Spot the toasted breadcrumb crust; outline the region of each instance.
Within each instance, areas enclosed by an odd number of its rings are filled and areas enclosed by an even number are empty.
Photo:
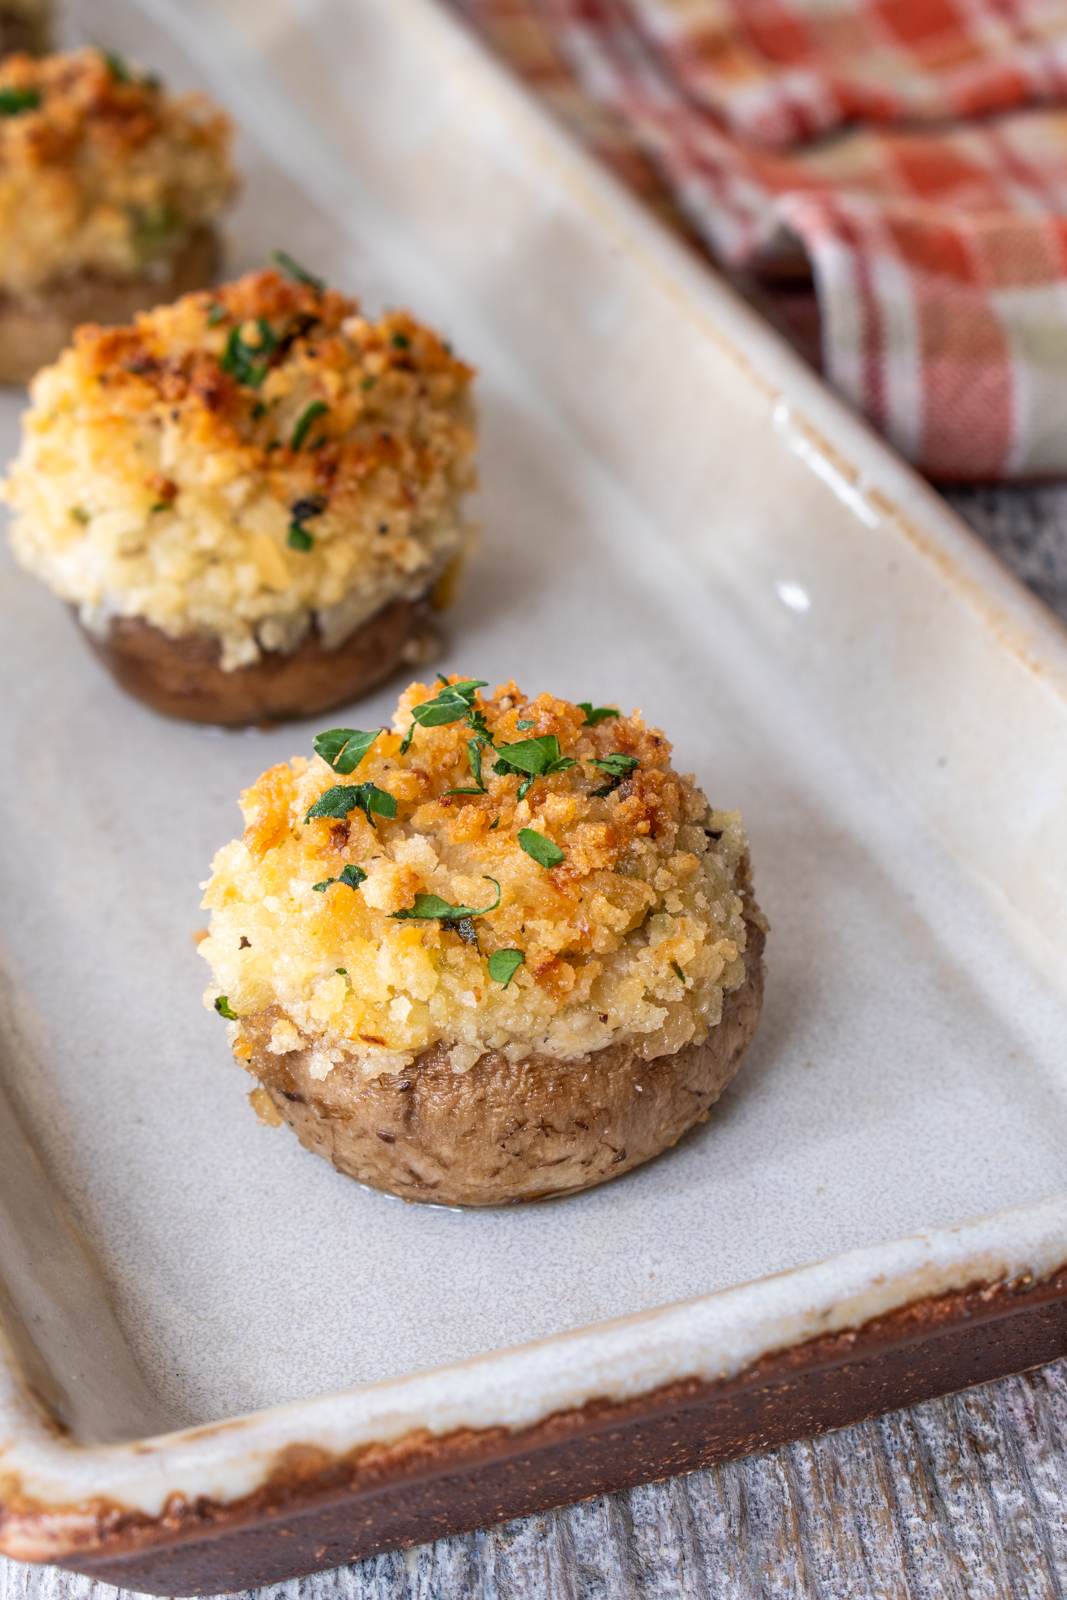
[[[5,491],[14,511],[11,542],[20,561],[78,609],[85,625],[104,633],[114,616],[139,616],[171,637],[206,633],[218,639],[225,669],[252,664],[264,650],[293,650],[314,623],[328,649],[394,599],[421,597],[456,562],[468,536],[459,501],[473,481],[472,373],[434,333],[401,310],[368,321],[354,299],[268,270],[141,315],[132,328],[80,328],[72,348],[35,380],[20,453]]]
[[[446,1044],[454,1070],[465,1071],[486,1051],[502,1051],[515,1061],[535,1052],[573,1060],[625,1039],[647,1060],[702,1041],[721,1018],[724,995],[743,984],[749,862],[739,815],[713,810],[692,779],[673,770],[667,739],[635,713],[588,725],[583,708],[545,693],[531,700],[510,682],[474,702],[494,743],[482,751],[483,794],[449,793],[472,785],[469,721],[417,728],[406,755],[401,748],[413,708],[439,688],[414,683],[401,697],[391,730],[382,732],[350,776],[339,776],[319,755],[272,767],[242,796],[246,833],[217,852],[203,904],[211,912],[209,936],[198,945],[214,976],[204,1003],[250,1018],[277,1007],[271,1047],[278,1053],[311,1048],[320,1077],[344,1060],[370,1075],[401,1072],[432,1045]],[[332,786],[370,782],[396,798],[396,816],[307,817],[309,809]],[[553,734],[570,766],[534,780],[521,800],[522,774],[493,772],[508,744]],[[492,907],[499,886],[499,906],[464,921],[398,919],[420,893],[436,895],[453,907]],[[521,847],[522,829],[536,831],[564,852],[560,864],[547,869]],[[521,950],[524,959],[506,986],[490,977],[489,958],[501,950]],[[610,782],[593,762],[616,754],[637,760],[627,776]],[[359,866],[367,877],[354,887],[333,880],[348,866]],[[249,1055],[239,1020],[229,1025],[236,1056]]]
[[[232,127],[226,115],[203,94],[168,95],[155,80],[96,49],[41,57],[18,53],[0,61],[0,103],[8,107],[0,122],[0,292],[31,298],[57,283],[85,274],[119,279],[148,276],[197,230],[215,220],[235,190],[230,158]]]

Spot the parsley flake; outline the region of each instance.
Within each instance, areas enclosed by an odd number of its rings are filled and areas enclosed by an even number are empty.
[[[549,734],[504,745],[497,748],[497,759],[494,770],[497,774],[518,773],[523,778],[518,791],[518,799],[523,799],[535,779],[568,769],[576,764],[573,758],[561,756],[557,735]]]
[[[451,724],[469,718],[481,733],[475,719],[481,720],[481,715],[473,704],[478,689],[487,686],[484,680],[461,680],[452,684],[443,679],[443,685],[436,696],[417,705],[412,708],[412,723],[400,747],[400,753],[406,753],[411,744],[416,726],[435,727]]]
[[[237,383],[243,386],[257,388],[261,385],[269,370],[271,356],[277,348],[278,341],[268,321],[263,317],[258,317],[255,323],[259,337],[255,343],[245,338],[242,326],[236,326],[231,329],[221,361],[222,370],[234,378]]]
[[[351,728],[334,728],[316,735],[313,741],[314,750],[338,773],[348,775],[353,771],[379,736],[382,730],[363,731]]]
[[[238,1020],[237,1013],[231,1008],[227,995],[218,995],[214,1001],[214,1009],[219,1015],[228,1020]]]
[[[292,280],[321,292],[325,289],[325,281],[307,270],[297,260],[282,249],[275,249],[271,256],[272,261]]]
[[[639,764],[638,758],[620,753],[614,753],[602,758],[593,758],[590,764],[609,775],[609,783],[591,792],[594,797],[603,797],[613,792],[621,783]]]
[[[7,117],[19,115],[24,112],[38,108],[41,103],[41,95],[37,89],[28,87],[24,88],[7,87],[0,90],[0,116]]]
[[[340,875],[315,883],[312,887],[314,891],[323,893],[333,884],[343,884],[353,889],[358,888],[361,883],[366,880],[367,874],[365,870],[356,864],[348,864],[343,869]]]
[[[550,869],[560,865],[565,858],[565,853],[554,842],[535,830],[528,828],[519,829],[517,838],[521,848],[542,867]]]
[[[607,707],[594,707],[591,702],[578,702],[579,709],[583,711],[585,719],[583,725],[593,727],[606,720],[619,717],[620,713],[617,708]]]
[[[683,985],[686,984],[686,976],[683,969],[678,962],[672,960],[670,964],[674,972]]]
[[[506,989],[517,971],[524,964],[525,956],[521,950],[508,948],[495,951],[488,959],[488,969],[490,978]]]
[[[287,543],[290,548],[305,553],[310,551],[314,544],[314,537],[304,528],[299,523],[294,521],[289,526],[287,537]]]
[[[291,451],[297,452],[301,449],[314,422],[320,417],[328,414],[329,408],[322,400],[315,400],[308,405],[299,418],[294,428],[290,444]]]
[[[373,826],[375,814],[394,819],[398,805],[394,796],[371,782],[357,784],[333,786],[325,791],[309,809],[304,822],[323,817],[341,819],[357,808],[361,810]]]
[[[501,889],[498,881],[487,875],[482,876],[496,888],[496,898],[491,904],[481,908],[452,904],[433,893],[417,893],[412,906],[391,915],[396,920],[438,920],[446,924],[457,924],[470,918],[486,915],[498,907],[501,899]]]

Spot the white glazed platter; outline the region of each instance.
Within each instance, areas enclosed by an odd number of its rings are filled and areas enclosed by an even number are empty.
[[[373,307],[407,303],[480,368],[482,542],[435,667],[645,710],[718,805],[741,807],[749,826],[758,892],[771,923],[765,1016],[747,1065],[710,1122],[663,1159],[589,1194],[549,1205],[474,1214],[412,1206],[362,1190],[253,1117],[218,1020],[201,1007],[198,891],[215,849],[240,827],[235,797],[266,765],[310,748],[312,724],[232,735],[164,722],[124,698],[87,655],[60,605],[1,558],[4,762],[0,768],[0,1304],[11,1355],[0,1381],[0,1503],[69,1508],[96,1498],[155,1517],[174,1493],[226,1503],[253,1492],[287,1444],[337,1451],[461,1427],[519,1429],[596,1398],[638,1396],[678,1379],[735,1374],[761,1355],[950,1289],[1055,1271],[1067,1262],[1067,650],[1059,624],[985,553],[939,499],[838,404],[770,331],[583,157],[430,0],[100,0],[87,31],[183,85],[205,85],[238,120],[245,191],[229,230],[233,271],[262,264],[278,244]],[[29,1558],[66,1554],[59,1528],[8,1514],[0,1546]],[[0,450],[15,450],[20,403],[0,401]],[[363,726],[387,716],[396,684],[359,707]]]

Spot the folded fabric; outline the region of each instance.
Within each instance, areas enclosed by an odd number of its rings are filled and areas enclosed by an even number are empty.
[[[1006,0],[453,0],[478,31],[626,181],[678,226],[697,236],[728,270],[758,281],[802,346],[810,328],[796,280],[811,277],[818,305],[822,368],[831,383],[928,474],[947,481],[1055,476],[1067,470],[1067,117],[1067,6]]]

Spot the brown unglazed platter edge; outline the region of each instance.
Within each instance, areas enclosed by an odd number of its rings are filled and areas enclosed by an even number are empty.
[[[383,1549],[409,1545],[734,1458],[1042,1363],[1067,1351],[1067,1266],[1039,1281],[1029,1276],[916,1300],[854,1329],[829,1333],[764,1356],[731,1378],[678,1380],[628,1400],[600,1399],[556,1413],[525,1429],[467,1428],[437,1438],[424,1430],[334,1456],[315,1445],[288,1444],[269,1463],[260,1487],[230,1503],[173,1494],[156,1517],[102,1500],[69,1507],[21,1505],[17,1485],[4,1485],[0,1545],[127,1588],[167,1595],[203,1594],[258,1585],[360,1559]]]

